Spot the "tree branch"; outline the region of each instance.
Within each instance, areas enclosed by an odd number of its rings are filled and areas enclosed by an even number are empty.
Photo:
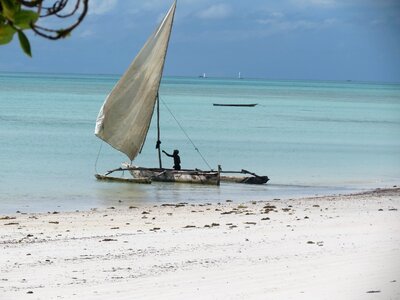
[[[66,18],[74,16],[78,12],[82,2],[82,9],[77,19],[73,24],[66,28],[62,29],[53,29],[40,26],[41,25],[31,24],[31,27],[34,32],[40,36],[52,40],[56,40],[67,36],[82,22],[88,11],[88,4],[89,0],[77,0],[74,9],[70,12],[66,14],[59,14],[66,6],[69,0],[60,0],[56,1],[52,7],[42,7],[43,10],[47,10],[47,13],[40,17],[56,16],[60,18]]]

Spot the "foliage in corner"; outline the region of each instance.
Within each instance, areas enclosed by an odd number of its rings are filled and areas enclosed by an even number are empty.
[[[17,33],[21,48],[28,56],[32,56],[30,42],[23,30],[31,30],[40,36],[48,39],[55,40],[67,37],[82,21],[86,15],[88,10],[88,4],[89,0],[71,0],[75,5],[68,5],[69,0],[0,0],[0,45],[4,45],[10,43],[13,39],[14,35]],[[53,17],[65,20],[73,18],[75,20],[64,28],[51,28],[40,26],[38,23],[39,19]],[[46,4],[50,2],[52,4]]]

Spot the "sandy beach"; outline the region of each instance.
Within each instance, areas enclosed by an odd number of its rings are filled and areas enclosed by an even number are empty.
[[[256,201],[241,203],[228,201],[217,204],[169,204],[135,207],[124,205],[81,212],[16,213],[0,216],[0,299],[247,299],[400,299],[400,188],[394,188],[358,194],[296,199],[276,199],[272,201]]]

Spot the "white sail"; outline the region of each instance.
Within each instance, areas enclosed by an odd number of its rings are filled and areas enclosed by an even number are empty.
[[[132,160],[139,154],[144,144],[150,124],[153,113],[161,79],[176,7],[176,0],[159,26],[149,38],[139,53],[106,99],[98,115],[96,122],[95,135],[105,141],[116,149],[124,153]]]

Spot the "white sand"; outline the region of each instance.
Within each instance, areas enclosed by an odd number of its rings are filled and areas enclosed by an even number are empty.
[[[355,195],[246,203],[222,203],[224,204],[145,207],[83,212],[48,214],[18,214],[0,217],[0,299],[371,299],[400,299],[400,188]],[[264,208],[268,204],[277,206],[269,209]]]

